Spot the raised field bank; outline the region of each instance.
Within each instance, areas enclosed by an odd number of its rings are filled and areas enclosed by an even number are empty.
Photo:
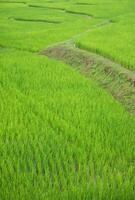
[[[135,200],[135,195],[135,0],[129,0],[9,0],[0,0],[0,200]]]

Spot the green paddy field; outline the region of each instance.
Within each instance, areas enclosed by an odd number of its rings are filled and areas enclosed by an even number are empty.
[[[135,97],[134,88],[124,99],[128,97],[132,103],[132,112],[127,109],[121,101],[100,85],[96,79],[84,76],[79,70],[70,66],[62,61],[40,54],[44,50],[65,43],[73,44],[76,48],[89,52],[93,52],[106,58],[128,70],[134,77],[135,73],[135,0],[37,0],[0,0],[0,200],[135,200]],[[122,90],[124,91],[135,86],[135,80],[125,88],[119,89],[118,85],[120,80],[117,76],[117,96]]]

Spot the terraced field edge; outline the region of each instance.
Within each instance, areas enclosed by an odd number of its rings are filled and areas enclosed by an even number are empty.
[[[118,64],[102,56],[82,50],[78,48],[73,44],[68,44],[64,43],[62,44],[48,48],[40,52],[41,55],[45,55],[52,58],[63,61],[63,62],[68,64],[78,70],[87,77],[95,80],[120,102],[124,105],[126,109],[135,114],[135,73],[134,73]]]

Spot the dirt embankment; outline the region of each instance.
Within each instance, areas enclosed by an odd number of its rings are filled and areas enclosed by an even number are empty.
[[[120,102],[131,112],[135,113],[135,73],[134,73],[118,64],[110,60],[99,55],[82,50],[79,49],[74,46],[76,45],[70,44],[60,44],[62,45],[55,46],[42,51],[41,54],[64,62],[77,69],[83,74],[87,77],[91,78],[95,80]]]

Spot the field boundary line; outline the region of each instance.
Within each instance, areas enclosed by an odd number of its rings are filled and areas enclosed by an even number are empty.
[[[92,79],[105,89],[117,100],[124,105],[125,108],[130,111],[130,112],[135,114],[135,73],[127,69],[121,65],[114,62],[109,59],[97,54],[89,52],[85,50],[80,49],[74,46],[73,44],[63,43],[63,44],[56,46],[44,50],[39,54],[47,56],[54,59],[59,60],[71,66],[76,69],[88,78]]]

